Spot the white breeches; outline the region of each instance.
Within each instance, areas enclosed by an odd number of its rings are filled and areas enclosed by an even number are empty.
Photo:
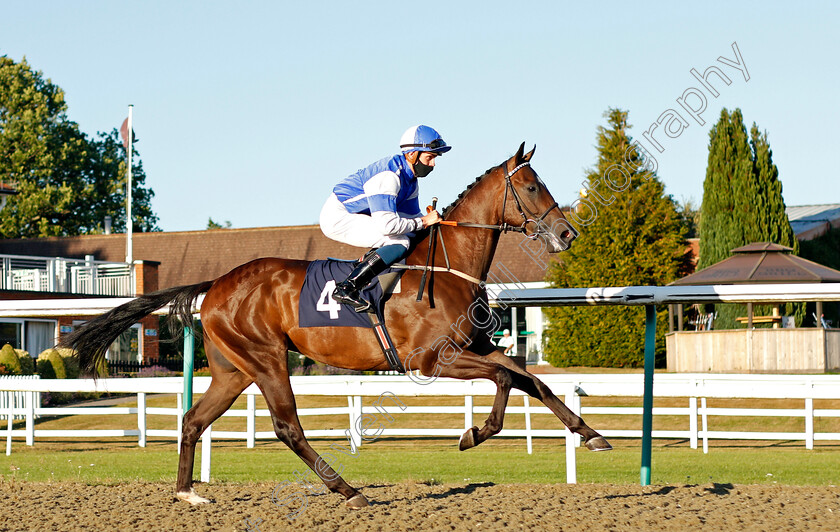
[[[335,195],[331,194],[325,203],[320,214],[319,224],[324,234],[331,239],[354,246],[368,248],[377,248],[391,244],[397,244],[409,249],[409,238],[405,235],[384,235],[371,216],[367,215],[349,213]]]

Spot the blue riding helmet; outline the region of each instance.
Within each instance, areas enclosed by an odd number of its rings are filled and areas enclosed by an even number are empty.
[[[422,125],[418,125],[410,128],[403,134],[400,140],[400,147],[403,153],[408,153],[418,151],[430,152],[438,154],[442,154],[447,152],[451,149],[442,138],[438,132],[429,126]]]

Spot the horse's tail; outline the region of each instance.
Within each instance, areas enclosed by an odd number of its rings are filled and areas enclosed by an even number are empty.
[[[192,305],[199,295],[209,290],[214,281],[209,281],[192,285],[170,288],[141,296],[91,320],[83,326],[61,339],[59,346],[74,349],[78,357],[80,372],[96,377],[103,368],[103,362],[108,348],[119,336],[122,332],[141,319],[171,302],[169,314],[170,318],[175,318],[183,325],[192,324]],[[170,320],[171,325],[175,320]]]

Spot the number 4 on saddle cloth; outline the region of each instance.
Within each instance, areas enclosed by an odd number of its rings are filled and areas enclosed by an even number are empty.
[[[372,281],[369,286],[361,291],[362,297],[373,304],[368,312],[357,313],[351,306],[336,302],[331,295],[337,283],[346,278],[358,262],[332,259],[312,261],[307,269],[299,300],[299,327],[356,327],[373,328],[378,342],[388,363],[392,369],[401,373],[405,371],[384,323],[383,314],[384,304],[397,289],[399,280],[404,270],[388,269]]]

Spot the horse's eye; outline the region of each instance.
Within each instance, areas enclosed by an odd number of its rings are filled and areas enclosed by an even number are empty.
[[[533,192],[537,191],[537,189],[536,185],[531,185],[529,186],[528,187],[528,191]]]

